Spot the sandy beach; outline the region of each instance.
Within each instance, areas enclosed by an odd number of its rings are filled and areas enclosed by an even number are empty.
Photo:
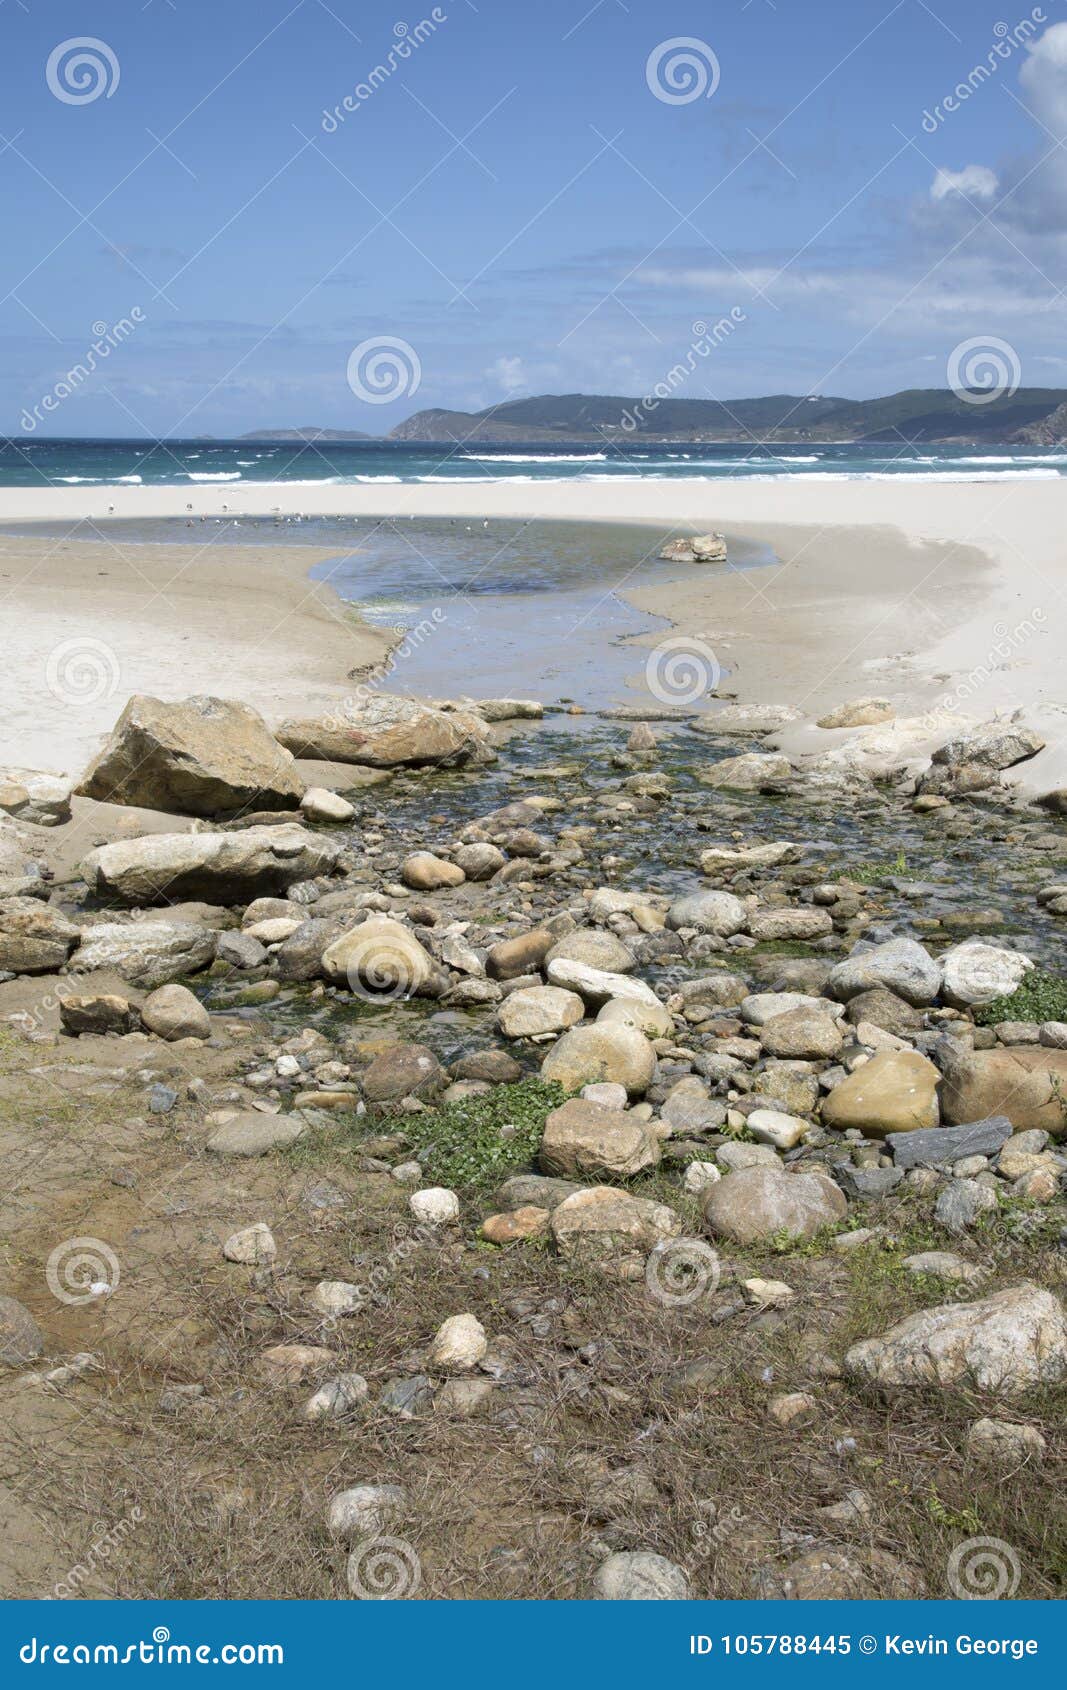
[[[1058,630],[1067,565],[1061,538],[1067,523],[1067,482],[821,481],[500,484],[409,486],[243,484],[239,486],[7,490],[0,495],[0,523],[96,521],[106,537],[108,520],[193,517],[197,537],[187,546],[22,538],[0,529],[0,574],[16,657],[0,681],[5,763],[63,772],[77,770],[132,691],[171,697],[207,691],[243,698],[272,719],[342,697],[347,676],[384,652],[389,636],[366,626],[308,572],[332,554],[314,547],[256,545],[211,551],[212,530],[196,519],[285,514],[518,521],[548,518],[647,525],[650,555],[672,533],[712,528],[772,546],[777,566],[680,572],[664,563],[662,583],[629,590],[626,571],[612,587],[642,609],[669,618],[677,633],[709,644],[729,674],[725,689],[745,703],[787,703],[811,717],[847,699],[878,693],[907,715],[939,704],[979,719],[1022,706],[1050,740],[1064,721]],[[1029,773],[1048,786],[1067,778],[1055,745]]]

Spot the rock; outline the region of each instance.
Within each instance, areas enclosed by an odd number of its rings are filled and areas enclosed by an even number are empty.
[[[941,985],[941,968],[916,941],[900,938],[862,950],[858,949],[831,970],[827,986],[828,991],[839,1000],[846,1001],[858,993],[882,986],[912,1005],[923,1006],[935,1002]]]
[[[492,979],[507,980],[538,972],[555,941],[555,936],[548,928],[539,927],[511,939],[502,941],[490,948],[486,961],[486,971]]]
[[[1005,1469],[1017,1468],[1025,1462],[1043,1460],[1047,1449],[1046,1440],[1036,1427],[987,1418],[983,1418],[974,1422],[968,1430],[964,1446],[967,1457],[975,1463]]]
[[[818,1009],[800,1007],[772,1017],[760,1027],[760,1041],[765,1051],[774,1056],[785,1058],[822,1061],[835,1058],[842,1049],[843,1038],[836,1022],[831,1016]]]
[[[760,1567],[756,1574],[756,1595],[763,1600],[793,1600],[831,1602],[882,1599],[913,1600],[922,1594],[917,1578],[909,1569],[886,1552],[876,1549],[859,1550],[832,1544],[823,1544],[807,1550],[783,1568],[771,1565]]]
[[[133,985],[151,990],[210,966],[215,957],[217,934],[197,925],[168,922],[162,919],[105,921],[84,929],[75,959],[78,973],[111,970]]]
[[[936,1127],[939,1119],[937,1088],[940,1075],[933,1063],[916,1051],[880,1051],[836,1086],[823,1100],[821,1113],[824,1123],[839,1130],[857,1129],[870,1138]]]
[[[847,1201],[837,1185],[821,1172],[788,1174],[779,1167],[753,1165],[730,1173],[708,1190],[703,1207],[705,1221],[712,1234],[743,1244],[767,1240],[779,1233],[792,1239],[806,1239],[847,1214]]]
[[[503,1183],[495,1195],[495,1201],[503,1209],[513,1211],[526,1206],[543,1207],[550,1212],[568,1197],[574,1195],[583,1188],[575,1183],[535,1174],[520,1174],[510,1178]]]
[[[53,973],[63,968],[80,936],[78,928],[57,909],[33,897],[11,897],[0,900],[0,970],[16,974]]]
[[[291,822],[276,826],[253,826],[239,831],[163,834],[109,844],[90,851],[80,866],[80,872],[92,891],[138,905],[201,897],[236,904],[265,893],[282,891],[295,883],[334,871],[342,847]]]
[[[509,1038],[536,1037],[563,1031],[581,1021],[585,1012],[582,998],[574,992],[555,986],[539,986],[517,990],[509,994],[498,1007],[496,1018],[498,1027]]]
[[[244,1157],[260,1156],[274,1149],[288,1147],[306,1132],[308,1126],[301,1116],[268,1114],[255,1111],[246,1111],[217,1127],[205,1144],[207,1151],[217,1155]]]
[[[514,720],[541,720],[544,715],[544,705],[538,700],[503,698],[505,699],[463,699],[463,707],[474,712],[490,723],[496,723]]]
[[[360,994],[394,999],[420,994],[434,976],[433,959],[411,930],[399,921],[383,916],[373,916],[332,941],[321,953],[320,968],[326,979]]]
[[[846,1162],[836,1166],[838,1182],[849,1197],[864,1201],[880,1201],[899,1185],[905,1176],[903,1170],[895,1167],[877,1167],[855,1166]]]
[[[59,1002],[60,1020],[63,1031],[73,1036],[84,1034],[104,1035],[109,1034],[124,1035],[134,1029],[138,1021],[137,1013],[127,998],[117,994],[97,994],[62,997]]]
[[[430,1347],[428,1359],[430,1367],[436,1371],[449,1372],[463,1372],[475,1367],[487,1353],[488,1342],[484,1328],[472,1313],[463,1313],[449,1318],[441,1325]]]
[[[614,1187],[598,1186],[576,1192],[552,1209],[551,1228],[559,1252],[567,1258],[595,1258],[633,1252],[645,1255],[661,1240],[678,1236],[683,1228],[680,1217],[667,1206],[636,1197]]]
[[[646,1036],[631,1025],[598,1022],[594,1025],[574,1027],[564,1034],[546,1057],[541,1069],[543,1080],[559,1082],[567,1092],[577,1092],[586,1084],[604,1081],[620,1083],[631,1097],[643,1095],[653,1080],[656,1062],[655,1051]]]
[[[626,1109],[628,1100],[625,1088],[615,1083],[602,1082],[588,1085],[582,1088],[580,1096],[590,1102],[616,1110]]]
[[[489,881],[506,863],[505,855],[496,845],[486,842],[461,845],[453,853],[453,861],[463,872],[467,880],[475,882]]]
[[[613,1553],[598,1568],[593,1583],[595,1599],[603,1600],[688,1600],[691,1594],[689,1580],[682,1569],[659,1554],[638,1551]]]
[[[922,1013],[890,990],[879,987],[863,991],[850,998],[845,1012],[847,1022],[858,1027],[861,1023],[874,1026],[903,1040],[909,1040],[924,1027]]]
[[[268,953],[264,944],[250,933],[225,931],[218,935],[217,959],[241,970],[250,970],[261,966],[267,962]],[[297,922],[284,937],[290,937],[292,932],[296,932],[301,924]]]
[[[456,1079],[483,1080],[491,1084],[511,1084],[521,1079],[523,1072],[521,1064],[509,1053],[501,1049],[488,1049],[468,1054],[454,1063],[451,1071]]]
[[[751,1025],[762,1026],[771,1020],[797,1010],[803,1010],[824,1014],[838,1021],[843,1013],[839,1004],[826,999],[798,992],[783,991],[754,993],[746,996],[739,1005],[741,1018]]]
[[[41,1355],[44,1343],[39,1327],[27,1308],[15,1298],[0,1294],[0,1365],[12,1367],[21,1366]]]
[[[456,1193],[446,1188],[432,1187],[413,1192],[409,1198],[409,1209],[417,1222],[430,1226],[444,1226],[457,1222],[460,1216],[460,1201]]]
[[[274,810],[297,807],[305,790],[291,755],[280,747],[257,712],[242,703],[210,697],[193,697],[174,704],[137,694],[128,701],[104,749],[86,771],[77,793],[101,801],[207,818],[247,808]]]
[[[667,914],[667,927],[673,930],[691,929],[722,937],[728,937],[741,931],[746,922],[747,914],[744,904],[731,893],[720,891],[700,891],[677,900],[670,907]]]
[[[592,969],[612,974],[627,974],[635,968],[635,956],[614,934],[600,929],[587,928],[574,931],[555,943],[545,956],[544,961],[549,967],[558,960],[583,964]]]
[[[818,1401],[807,1392],[798,1391],[774,1395],[767,1404],[768,1417],[784,1427],[812,1422],[818,1413]]]
[[[894,707],[887,699],[865,698],[844,703],[818,720],[816,726],[825,730],[853,728],[879,724],[893,719],[895,715]]]
[[[379,768],[432,765],[439,768],[451,768],[490,761],[492,756],[487,726],[483,718],[466,711],[445,712],[417,700],[370,691],[360,697],[344,701],[334,713],[312,720],[285,720],[277,731],[277,740],[297,757],[359,764]]]
[[[810,1123],[792,1115],[772,1109],[759,1108],[752,1111],[747,1118],[747,1127],[757,1142],[771,1145],[780,1151],[794,1148],[810,1130]]]
[[[346,799],[336,792],[322,787],[314,787],[306,790],[301,799],[300,808],[310,821],[339,824],[351,821],[355,815],[355,807]]]
[[[660,1007],[660,1001],[652,989],[643,982],[621,974],[607,972],[570,959],[558,958],[547,963],[547,976],[552,985],[577,993],[586,1004],[596,1008],[611,1000],[640,1003]]]
[[[379,1052],[360,1076],[360,1086],[367,1103],[384,1104],[408,1097],[428,1098],[439,1095],[448,1084],[448,1075],[430,1048],[419,1043],[396,1043]]]
[[[313,1394],[304,1407],[304,1418],[310,1421],[340,1417],[367,1403],[369,1392],[367,1382],[363,1376],[354,1372],[349,1372],[327,1381]]]
[[[330,1535],[346,1543],[381,1536],[389,1519],[406,1506],[406,1493],[401,1486],[365,1484],[341,1491],[330,1500],[326,1514],[326,1528]]]
[[[940,957],[943,974],[942,988],[946,1001],[959,1007],[969,1007],[990,1002],[995,998],[1012,995],[1034,965],[1031,959],[1018,952],[990,944],[975,938],[952,947]]]
[[[1067,1051],[1038,1046],[1009,1047],[975,1051],[953,1041],[944,1041],[937,1051],[942,1072],[941,1099],[944,1116],[950,1124],[968,1123],[990,1116],[1005,1116],[1014,1130],[1043,1129],[1058,1137],[1067,1131],[1063,1100],[1067,1092]]]
[[[850,1348],[844,1360],[849,1374],[876,1386],[938,1385],[947,1387],[964,1384],[980,1390],[1015,1395],[1036,1385],[1059,1384],[1067,1375],[1067,1320],[1056,1296],[1034,1284],[1026,1283],[972,1303],[943,1305],[909,1316],[881,1337],[870,1338]]]
[[[751,937],[759,942],[784,941],[810,941],[827,935],[833,932],[833,920],[829,910],[821,907],[807,908],[771,909],[760,911],[749,918],[748,931]]]
[[[71,819],[71,792],[69,783],[63,779],[43,774],[36,770],[0,770],[0,811],[25,823],[41,827],[62,825]]]
[[[313,1308],[329,1320],[361,1312],[364,1306],[365,1296],[363,1288],[350,1282],[334,1280],[323,1280],[316,1285],[308,1299]]]
[[[210,1038],[212,1030],[209,1013],[191,991],[178,984],[167,984],[156,989],[146,997],[141,1007],[141,1020],[148,1031],[168,1041],[186,1038],[205,1039]]]
[[[758,753],[752,752],[724,759],[696,771],[697,779],[703,784],[718,789],[730,789],[742,791],[760,791],[771,790],[792,778],[793,769],[789,758],[779,753]]]
[[[226,1260],[243,1265],[259,1266],[273,1261],[277,1253],[275,1241],[269,1227],[264,1223],[260,1222],[239,1230],[228,1237],[221,1248]]]
[[[269,1384],[281,1387],[297,1385],[334,1364],[338,1359],[335,1353],[325,1347],[299,1344],[278,1344],[264,1351],[259,1358],[259,1370]]]
[[[718,1182],[722,1176],[716,1164],[706,1161],[694,1160],[687,1165],[683,1181],[683,1189],[693,1195],[702,1196],[710,1186]]]
[[[420,851],[405,858],[401,866],[401,879],[404,885],[415,890],[430,891],[461,885],[466,879],[463,869],[453,862],[447,861],[427,851]]]
[[[1024,726],[994,721],[980,726],[966,734],[950,739],[932,754],[934,764],[951,768],[976,765],[987,770],[1000,771],[1032,757],[1044,748],[1045,742],[1040,735]]]
[[[635,1029],[650,1039],[671,1036],[674,1030],[673,1017],[661,1002],[652,1003],[643,1000],[618,998],[608,1000],[596,1014],[597,1025]]]
[[[950,1232],[960,1233],[975,1225],[981,1215],[995,1209],[998,1205],[995,1191],[973,1179],[951,1179],[939,1192],[935,1206],[934,1215],[936,1222]]]
[[[953,1164],[960,1158],[976,1154],[984,1156],[993,1155],[1010,1136],[1011,1124],[1003,1115],[961,1125],[886,1135],[886,1144],[893,1156],[896,1165],[905,1169],[917,1167],[934,1167]]]
[[[959,1256],[951,1252],[939,1251],[927,1251],[905,1257],[902,1264],[908,1271],[916,1275],[927,1276],[975,1287],[983,1283],[989,1275],[984,1270],[967,1262]]]
[[[624,1111],[608,1108],[581,1098],[572,1098],[547,1116],[539,1157],[540,1166],[546,1174],[590,1178],[629,1178],[660,1163],[659,1141],[649,1132],[645,1124]]]
[[[548,1209],[530,1205],[526,1205],[512,1211],[491,1215],[482,1223],[481,1234],[487,1240],[495,1244],[504,1245],[543,1235],[548,1231],[550,1213]]]
[[[749,986],[740,976],[724,971],[719,971],[700,976],[694,979],[682,982],[678,989],[678,993],[685,1007],[706,1005],[709,1009],[720,1007],[735,1007],[750,996]]]
[[[800,848],[792,842],[777,841],[738,847],[734,846],[720,846],[708,848],[701,852],[700,861],[702,872],[711,875],[748,868],[774,867],[782,863],[794,861],[800,854]]]

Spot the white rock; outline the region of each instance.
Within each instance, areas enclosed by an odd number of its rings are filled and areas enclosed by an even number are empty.
[[[810,1124],[804,1120],[785,1112],[772,1109],[761,1108],[753,1111],[747,1117],[748,1128],[757,1142],[771,1145],[780,1151],[794,1148],[810,1129]]]
[[[464,1371],[475,1367],[487,1353],[488,1342],[484,1328],[473,1314],[463,1313],[449,1318],[440,1327],[430,1347],[428,1358],[429,1366],[436,1370],[448,1372]]]
[[[589,1006],[598,1007],[611,1000],[632,1001],[659,1007],[659,1000],[653,990],[645,983],[622,974],[599,969],[567,958],[555,958],[547,964],[547,976],[552,986],[565,989],[580,996]]]
[[[353,1372],[341,1375],[324,1383],[309,1399],[304,1408],[304,1418],[310,1421],[340,1417],[354,1408],[367,1401],[369,1393],[367,1382],[362,1375]]]
[[[327,1508],[326,1525],[330,1535],[348,1542],[358,1538],[373,1537],[381,1534],[387,1518],[405,1506],[406,1494],[401,1486],[364,1484],[342,1491],[332,1498]]]
[[[363,1293],[360,1287],[349,1282],[339,1281],[321,1281],[311,1293],[309,1300],[313,1307],[324,1316],[331,1317],[358,1313],[363,1307]]]
[[[601,1565],[594,1578],[594,1594],[599,1599],[612,1601],[623,1600],[687,1600],[690,1595],[689,1580],[682,1569],[662,1556],[649,1552],[621,1552],[610,1555]]]
[[[341,823],[351,820],[355,813],[354,806],[338,794],[322,787],[314,787],[306,790],[300,804],[300,809],[310,818],[317,821]]]
[[[460,1214],[460,1201],[458,1195],[451,1189],[435,1187],[413,1192],[409,1198],[409,1207],[416,1220],[427,1225],[446,1225],[458,1221]]]
[[[612,1082],[595,1082],[582,1087],[580,1094],[583,1099],[614,1109],[626,1109],[628,1100],[626,1090],[622,1085]]]
[[[974,938],[964,941],[945,952],[940,959],[943,971],[943,991],[946,1000],[958,1007],[976,1006],[1013,993],[1034,965],[1030,958],[1018,952]]]
[[[698,1195],[706,1191],[709,1186],[720,1180],[722,1176],[718,1167],[713,1163],[702,1161],[694,1161],[687,1165],[683,1183],[684,1190],[691,1194]]]

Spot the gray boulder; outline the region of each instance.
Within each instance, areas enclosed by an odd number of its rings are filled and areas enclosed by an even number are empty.
[[[129,904],[146,905],[202,897],[234,903],[285,890],[295,883],[334,871],[342,846],[293,822],[276,826],[253,826],[239,831],[162,834],[104,845],[88,853],[79,870],[94,893],[114,896]]]

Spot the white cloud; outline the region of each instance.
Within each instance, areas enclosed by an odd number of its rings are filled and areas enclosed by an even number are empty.
[[[502,356],[497,358],[486,374],[507,394],[514,394],[526,388],[528,384],[521,356]]]
[[[998,189],[998,179],[994,171],[983,165],[971,164],[958,171],[938,169],[930,189],[931,199],[938,201],[953,193],[981,199],[992,199]]]

